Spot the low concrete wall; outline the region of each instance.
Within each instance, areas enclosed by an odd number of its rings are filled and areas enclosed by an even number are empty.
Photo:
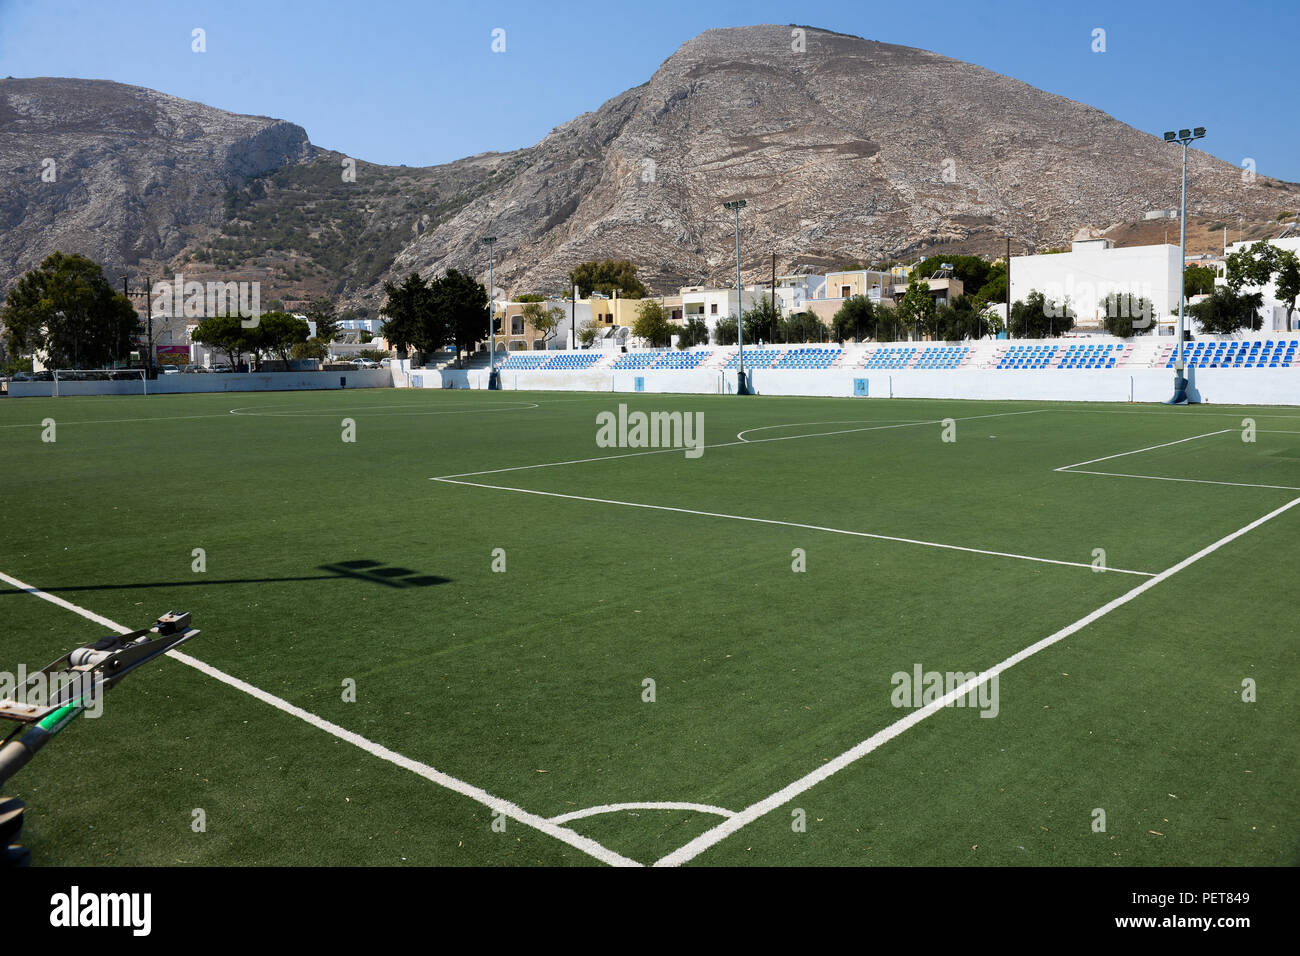
[[[1022,370],[955,369],[949,370],[757,370],[750,373],[751,385],[759,395],[862,396],[856,382],[865,379],[866,397],[1113,402],[1163,402],[1172,396],[1174,375],[1170,369],[1141,367],[1104,370],[1058,369]],[[504,390],[634,392],[639,377],[643,392],[656,393],[735,394],[735,370],[631,371],[600,371],[565,372],[547,371],[508,371],[501,373]],[[1208,403],[1276,405],[1300,405],[1300,368],[1280,369],[1189,369],[1191,398]],[[487,371],[415,371],[411,382],[427,388],[486,388]]]
[[[321,372],[221,373],[160,375],[156,380],[147,383],[148,394],[166,394],[337,389],[392,387],[392,375],[388,368],[339,372]],[[142,395],[142,385],[139,380],[129,381],[115,381],[59,382],[59,396],[118,395]],[[10,382],[9,393],[11,397],[50,397],[53,393],[54,382]]]

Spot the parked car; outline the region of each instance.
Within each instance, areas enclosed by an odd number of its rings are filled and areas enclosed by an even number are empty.
[[[158,366],[160,374],[178,374],[180,370],[179,366],[168,364]]]
[[[209,373],[210,369],[200,364],[188,364],[183,367],[182,372],[188,374]]]
[[[381,367],[378,362],[368,359],[359,358],[352,360],[350,364],[359,369],[377,369]]]
[[[210,370],[214,373],[229,373],[232,371],[230,366],[227,364],[218,364],[212,366]]]

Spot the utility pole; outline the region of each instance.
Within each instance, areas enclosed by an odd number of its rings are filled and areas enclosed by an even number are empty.
[[[1006,309],[1005,324],[1008,340],[1011,340],[1011,238],[1008,234],[1006,238]]]
[[[739,211],[747,205],[744,199],[724,203],[724,208],[735,211],[736,260],[737,268],[737,287],[738,359],[737,395],[749,394],[744,368],[743,347],[743,291],[741,283],[741,270],[739,232]]]
[[[488,306],[489,332],[488,342],[489,350],[489,369],[488,386],[489,390],[500,389],[499,377],[495,368],[494,331],[494,285],[493,276],[494,254],[494,245],[497,240],[496,236],[489,236],[481,239],[481,244],[486,245],[489,250],[489,302]]]
[[[123,294],[130,302],[130,295],[128,285],[128,277],[124,275],[121,277],[123,285]],[[130,364],[129,355],[129,349],[124,348],[123,351],[126,356],[128,368]]]
[[[774,251],[772,254],[772,276],[771,299],[772,331],[770,341],[775,341],[776,333],[777,312],[775,306],[776,272],[776,256]]]
[[[1179,259],[1180,285],[1177,354],[1175,365],[1175,393],[1170,404],[1187,404],[1185,368],[1185,313],[1186,293],[1185,289],[1186,249],[1186,214],[1187,150],[1189,143],[1206,135],[1205,127],[1196,127],[1192,130],[1184,129],[1164,133],[1164,141],[1181,143],[1183,149],[1180,216],[1180,255]]]

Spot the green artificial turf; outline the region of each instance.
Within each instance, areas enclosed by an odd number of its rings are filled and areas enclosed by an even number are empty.
[[[1149,576],[1092,570],[1101,548],[1108,568],[1157,574],[1300,495],[1300,412],[1291,409],[609,394],[380,391],[0,400],[0,571],[126,626],[143,626],[168,609],[190,610],[202,633],[185,652],[317,716],[545,818],[603,805],[667,801],[743,811],[906,715],[890,700],[896,671],[981,671],[1140,586]],[[1193,865],[1297,863],[1295,559],[1300,506],[1250,532],[1000,676],[998,715],[946,708],[695,856],[693,864]],[[103,717],[74,724],[6,787],[30,805],[25,842],[43,864],[594,864],[593,857],[514,818],[494,830],[492,810],[177,662],[165,659],[132,676],[108,697]],[[33,668],[102,633],[96,624],[0,582],[1,669]],[[698,809],[629,809],[578,818],[566,826],[621,855],[650,864],[723,821]],[[597,415],[619,408],[703,413],[704,454],[597,447]],[[1055,468],[1159,445],[1080,469],[1193,481],[1098,476]],[[1256,441],[1241,441],[1242,418],[1255,419]],[[1241,701],[1243,679],[1256,681],[1258,701]],[[57,441],[42,441],[44,418],[55,420]]]

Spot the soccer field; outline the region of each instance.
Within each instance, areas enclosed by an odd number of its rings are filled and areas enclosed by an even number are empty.
[[[136,673],[6,786],[29,805],[24,841],[39,865],[541,865],[613,863],[719,865],[1268,865],[1300,862],[1296,568],[1300,527],[1300,409],[567,393],[380,391],[6,400],[1,403],[0,670],[34,669],[108,630],[145,627],[166,610],[189,610],[202,634],[177,654]],[[700,413],[703,450],[598,446],[598,415],[626,410]],[[935,694],[929,674],[957,674]]]

